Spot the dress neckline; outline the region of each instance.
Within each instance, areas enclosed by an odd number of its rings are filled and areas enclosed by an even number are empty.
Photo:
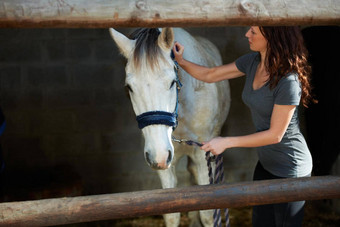
[[[256,68],[254,73],[252,77],[250,87],[251,87],[251,91],[255,92],[260,90],[264,87],[268,85],[269,81],[265,82],[262,86],[256,89],[254,89],[254,86],[253,86],[257,70],[260,63],[259,58],[258,60],[258,56],[255,60],[256,62]]]

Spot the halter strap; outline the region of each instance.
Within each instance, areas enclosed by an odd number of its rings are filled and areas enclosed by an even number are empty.
[[[163,111],[151,111],[140,114],[136,118],[136,119],[138,123],[138,127],[141,129],[147,126],[155,124],[161,124],[171,126],[175,128],[177,125],[177,114]]]

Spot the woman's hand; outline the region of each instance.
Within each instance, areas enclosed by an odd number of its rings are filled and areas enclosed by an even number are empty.
[[[181,64],[183,61],[184,46],[177,42],[174,43],[173,51],[175,58],[175,60],[179,63],[177,64]]]
[[[183,58],[184,46],[177,42],[174,43],[173,51],[175,59],[180,66],[190,75],[198,80],[209,83],[217,82],[222,80],[235,78],[246,74],[240,72],[236,66],[235,62],[228,64],[219,66],[211,67],[199,65],[189,61]]]
[[[213,155],[218,155],[224,152],[225,149],[228,148],[228,138],[226,137],[217,137],[210,140],[210,141],[202,143],[205,144],[200,148],[206,152],[210,151]]]

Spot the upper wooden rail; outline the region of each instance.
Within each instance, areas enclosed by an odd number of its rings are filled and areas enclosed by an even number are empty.
[[[232,0],[170,0],[166,1],[162,0],[52,0],[2,0],[0,3],[0,28],[39,28],[43,27],[86,28],[131,27],[158,27],[169,26],[173,27],[204,26],[237,26],[260,25],[340,25],[340,0]]]

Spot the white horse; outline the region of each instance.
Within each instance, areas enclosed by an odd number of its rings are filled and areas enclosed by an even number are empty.
[[[183,70],[179,68],[178,78],[174,69],[174,62],[171,57],[171,51],[175,40],[179,42],[185,46],[184,58],[198,64],[208,66],[222,65],[221,57],[216,47],[206,39],[192,36],[184,30],[179,28],[149,29],[139,29],[133,33],[131,39],[111,28],[110,33],[120,50],[127,60],[126,71],[126,85],[128,89],[134,111],[145,139],[144,155],[147,163],[158,172],[163,189],[176,187],[177,181],[175,170],[176,165],[183,155],[188,155],[188,169],[194,176],[199,185],[209,184],[208,171],[204,152],[197,147],[172,143],[172,134],[177,138],[189,138],[196,141],[206,141],[220,134],[221,128],[228,114],[230,105],[230,93],[228,80],[210,84],[198,81],[189,75]],[[179,226],[180,213],[164,214],[166,226]],[[212,210],[208,211],[200,211],[200,218],[203,226],[213,226]],[[179,78],[183,85],[179,94],[176,88]],[[175,124],[176,111],[178,115],[178,126],[174,132]]]

